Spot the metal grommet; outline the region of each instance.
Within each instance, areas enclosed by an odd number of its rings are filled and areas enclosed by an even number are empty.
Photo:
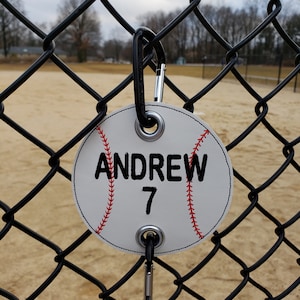
[[[157,112],[151,111],[146,111],[146,114],[148,118],[153,119],[155,120],[155,124],[154,126],[150,128],[146,128],[141,125],[138,119],[136,119],[135,124],[135,129],[138,136],[142,139],[146,141],[150,141],[150,142],[158,140],[162,135],[164,131],[165,127],[165,124],[163,119]]]
[[[158,227],[153,225],[145,225],[138,230],[136,234],[136,239],[137,243],[143,247],[147,246],[146,245],[146,239],[148,234],[153,234],[154,238],[154,248],[158,248],[163,243],[164,237],[163,231]]]

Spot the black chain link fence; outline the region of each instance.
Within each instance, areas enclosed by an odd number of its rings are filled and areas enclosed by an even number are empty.
[[[299,192],[287,193],[289,186],[278,196],[274,191],[278,180],[282,178],[287,182],[293,179],[298,187],[300,166],[296,156],[300,141],[299,132],[293,128],[281,128],[280,119],[268,118],[273,115],[272,102],[279,101],[284,105],[288,105],[286,96],[280,97],[282,91],[288,83],[295,79],[300,70],[300,47],[287,34],[277,20],[281,10],[281,1],[273,0],[267,4],[266,18],[242,40],[237,45],[231,45],[215,31],[202,13],[200,1],[191,1],[176,18],[155,35],[154,39],[146,44],[150,47],[165,37],[189,14],[195,14],[197,22],[201,23],[226,52],[226,62],[218,75],[192,97],[188,97],[169,77],[165,77],[165,84],[183,101],[183,107],[193,112],[196,104],[201,108],[201,99],[215,88],[227,74],[232,73],[245,90],[254,99],[253,106],[255,116],[246,128],[239,128],[240,134],[228,142],[226,148],[232,154],[255,136],[258,129],[265,129],[265,138],[261,141],[257,141],[256,147],[275,140],[278,147],[269,149],[269,153],[262,154],[275,159],[269,178],[263,179],[258,175],[254,183],[249,180],[243,164],[250,160],[253,165],[260,163],[254,154],[249,153],[237,163],[233,162],[236,189],[240,190],[239,197],[235,199],[233,205],[237,202],[243,203],[243,208],[222,231],[215,232],[212,238],[199,248],[206,248],[204,252],[196,248],[191,262],[187,269],[179,270],[180,254],[173,261],[170,257],[154,258],[156,271],[154,286],[159,299],[234,299],[299,299],[300,268],[299,231],[300,211],[290,203],[299,203]],[[39,197],[48,188],[52,194],[53,207],[59,207],[63,196],[56,194],[54,180],[62,176],[66,182],[71,181],[71,174],[65,166],[64,158],[97,124],[105,116],[107,104],[133,81],[133,74],[129,74],[125,79],[105,95],[101,95],[57,56],[54,41],[67,27],[74,20],[96,1],[92,0],[85,1],[70,15],[47,34],[31,22],[6,0],[0,0],[1,4],[43,41],[43,54],[14,81],[6,87],[2,87],[0,113],[1,124],[12,129],[20,135],[15,139],[22,137],[24,145],[30,143],[32,147],[31,161],[37,160],[42,151],[43,162],[36,161],[36,165],[48,163],[47,171],[39,182],[33,183],[30,190],[22,191],[25,195],[17,199],[11,199],[0,194],[0,205],[2,220],[0,231],[0,295],[6,299],[18,299],[22,297],[28,299],[86,299],[85,294],[103,299],[141,299],[143,295],[143,283],[141,270],[146,259],[142,256],[134,262],[132,256],[120,253],[118,261],[103,257],[100,246],[98,250],[90,253],[88,245],[94,241],[90,231],[85,231],[65,247],[63,241],[54,235],[49,236],[45,227],[40,233],[34,229],[36,223],[42,223],[48,218],[55,222],[56,218],[48,217],[57,210],[43,212],[43,204]],[[13,96],[48,60],[53,63],[91,97],[96,100],[97,116],[68,141],[55,151],[51,143],[46,144],[36,135],[30,132],[5,112],[6,103],[13,101]],[[281,37],[295,53],[295,66],[287,77],[265,96],[261,96],[243,77],[236,66],[238,59],[238,52],[268,26],[274,26]],[[111,14],[131,35],[136,31],[115,9],[109,1],[102,0],[100,4],[104,6]],[[251,238],[252,230],[239,232],[239,228],[246,222],[251,223],[257,240]],[[16,252],[16,260],[8,267],[4,265],[9,251]],[[22,282],[26,280],[28,294],[20,296],[18,287]],[[144,66],[149,65],[155,72],[155,61],[149,56],[144,59]],[[26,213],[22,214],[26,207],[34,211],[34,220],[26,220]],[[1,191],[13,180],[8,172],[4,175],[7,181],[1,182]],[[11,274],[18,274],[18,267],[25,265],[28,273],[12,278]],[[229,236],[233,236],[236,244],[246,246],[247,252],[239,250],[239,246],[233,248]],[[23,245],[15,244],[13,236],[21,233],[23,237]],[[262,240],[259,233],[261,229],[269,230],[268,240]],[[58,292],[54,298],[46,293],[52,285]],[[125,275],[117,269],[120,264],[126,265],[128,271]],[[276,278],[279,273],[288,274],[287,279],[279,282]],[[9,189],[22,189],[22,182],[9,186]],[[28,255],[22,261],[18,253],[29,250]],[[286,215],[279,214],[277,209],[285,207]],[[160,285],[161,273],[168,279]],[[49,95],[49,115],[53,109]],[[72,287],[65,287],[64,282],[73,282]],[[27,180],[35,170],[29,168]],[[264,245],[263,250],[256,250],[259,245]],[[213,282],[213,289],[208,287],[208,282]],[[107,280],[107,274],[111,274],[113,279]],[[18,163],[19,157],[10,158]],[[1,158],[1,165],[8,163]],[[235,106],[234,98],[229,105]],[[38,270],[43,261],[43,270]],[[73,204],[74,199],[67,199]],[[254,255],[249,260],[249,253]],[[12,141],[11,150],[15,147]],[[6,246],[9,239],[10,247]],[[290,114],[283,117],[290,118]],[[136,281],[139,287],[135,288]]]

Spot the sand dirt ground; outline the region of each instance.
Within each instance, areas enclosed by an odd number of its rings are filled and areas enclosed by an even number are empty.
[[[5,100],[5,114],[54,150],[59,149],[96,115],[96,101],[64,74],[57,72],[37,72],[21,87]],[[38,195],[15,215],[16,219],[65,249],[86,230],[74,204],[70,182],[58,173]],[[54,252],[13,227],[0,242],[0,287],[23,299],[31,295],[56,267]],[[12,207],[22,199],[43,177],[49,170],[47,155],[4,123],[0,121],[0,200]],[[226,145],[247,128],[257,118],[254,109],[256,102],[237,82],[223,81],[195,105],[195,113],[212,127]],[[262,125],[258,125],[254,132],[229,153],[234,168],[255,187],[259,187],[278,169],[285,159],[282,153],[282,145]],[[275,225],[255,208],[232,232],[222,239],[222,243],[249,267],[255,264],[276,242],[278,238],[274,231]],[[67,257],[69,261],[78,265],[109,287],[123,275],[138,260],[137,256],[117,251],[92,236]],[[187,285],[208,299],[223,299],[242,282],[241,266],[220,251],[206,267],[188,281]],[[260,194],[260,204],[283,224],[299,211],[300,174],[290,165],[275,182]],[[267,261],[252,272],[251,277],[271,292],[273,296],[278,295],[296,280],[300,274],[296,253],[283,244]],[[300,128],[299,113],[299,94],[286,90],[275,96],[269,104],[268,120],[286,140],[291,141],[299,136]],[[38,299],[98,299],[99,289],[67,268],[63,268],[57,277]],[[196,247],[181,253],[161,257],[182,274],[187,273],[214,248],[209,239]],[[219,230],[223,230],[236,219],[249,206],[248,189],[236,180],[231,208]],[[105,95],[125,77],[121,75],[81,73],[81,77],[101,95]],[[167,299],[174,291],[174,276],[156,265],[154,284],[154,299]],[[113,295],[117,299],[143,299],[144,271],[142,267],[127,284]],[[209,82],[194,78],[174,76],[170,78],[189,96],[193,96]],[[107,104],[109,112],[134,102],[132,84]],[[265,295],[248,283],[236,299],[266,299]],[[0,72],[0,90],[4,90],[20,73],[13,71]],[[286,230],[286,237],[300,247],[299,220]],[[71,172],[78,145],[62,157],[61,165]],[[163,101],[176,106],[182,106],[182,102],[166,86]],[[152,101],[154,79],[150,75],[146,79],[146,100]],[[257,92],[264,96],[270,91],[270,87],[256,86]],[[299,286],[287,299],[300,299]],[[193,299],[184,292],[179,299]],[[300,161],[298,144],[295,156],[296,161]],[[0,220],[0,230],[5,223]]]

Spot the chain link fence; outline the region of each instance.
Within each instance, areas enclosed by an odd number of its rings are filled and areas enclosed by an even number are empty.
[[[102,120],[111,101],[132,83],[134,77],[132,73],[115,85],[113,89],[102,95],[64,62],[57,56],[54,40],[79,16],[92,5],[102,5],[131,35],[136,30],[123,18],[109,1],[86,0],[71,14],[48,34],[31,22],[8,1],[0,0],[1,4],[43,41],[43,52],[34,63],[6,86],[1,85],[0,104],[1,129],[10,131],[11,140],[1,140],[1,173],[0,212],[2,219],[0,226],[0,296],[5,299],[97,299],[141,299],[143,295],[143,272],[145,256],[136,257],[122,253],[111,256],[115,249],[103,250],[101,242],[95,241],[90,231],[85,230],[79,219],[64,217],[65,206],[74,206],[69,194],[57,194],[57,186],[64,185],[70,190],[71,174],[69,168],[72,163],[67,158],[89,132]],[[192,112],[201,108],[202,99],[218,88],[219,83],[229,74],[234,76],[245,93],[254,100],[250,104],[253,110],[249,112],[250,121],[247,126],[238,128],[239,135],[227,137],[226,148],[234,158],[236,151],[244,151],[245,155],[233,160],[236,194],[232,205],[240,205],[239,213],[226,219],[222,228],[214,233],[212,238],[194,249],[190,254],[190,262],[185,266],[181,266],[181,254],[159,257],[155,257],[154,299],[299,299],[299,253],[299,220],[300,216],[299,205],[299,127],[281,127],[281,119],[295,118],[300,101],[295,101],[291,110],[287,110],[290,103],[284,88],[295,79],[300,70],[300,47],[283,29],[278,20],[282,5],[279,0],[271,0],[266,5],[266,18],[236,45],[231,45],[215,31],[202,13],[200,1],[190,1],[174,20],[155,34],[152,40],[146,40],[144,47],[151,47],[164,38],[189,14],[194,14],[197,20],[224,50],[226,61],[218,74],[190,98],[171,77],[165,76],[165,84],[174,96],[182,100],[182,106]],[[21,120],[15,120],[6,109],[26,84],[49,60],[69,79],[90,99],[97,100],[86,104],[98,113],[66,141],[60,141],[58,149],[54,140],[46,143],[34,130],[28,130]],[[248,82],[238,69],[239,52],[268,26],[274,26],[284,42],[294,51],[295,68],[264,96]],[[219,112],[220,123],[225,114],[239,103],[234,96]],[[47,112],[51,123],[51,114],[60,113],[52,104],[52,95],[41,95],[49,101]],[[156,64],[151,55],[147,56],[142,67],[150,66],[155,73]],[[49,204],[50,210],[45,212],[43,197],[46,193],[50,194]],[[258,156],[254,149],[259,149],[266,142],[270,149]],[[22,106],[21,95],[19,109],[24,110],[24,118],[36,118]],[[11,150],[10,162],[4,157],[4,144]],[[63,232],[52,231],[51,226],[59,222]],[[257,167],[254,179],[248,174],[248,170]],[[238,120],[241,116],[232,110],[232,118]],[[271,166],[265,165],[265,157],[271,157]],[[7,265],[8,256],[13,254],[16,258]],[[30,189],[23,189],[23,181],[29,182]],[[263,230],[268,232],[268,239],[260,237]],[[18,180],[17,172],[22,172],[24,181]],[[248,109],[249,103],[242,103],[240,109]],[[66,100],[68,91],[62,89],[61,93]],[[30,167],[24,163],[25,158],[34,164]],[[267,169],[267,178],[259,173]],[[283,190],[278,188],[279,181],[284,185]],[[64,232],[67,223],[74,224]],[[223,130],[230,126],[223,122]],[[259,139],[258,132],[263,132],[263,137]],[[64,128],[73,126],[70,121]],[[120,271],[120,265],[128,271]],[[28,210],[33,214],[28,219]],[[10,193],[2,194],[6,189]],[[52,90],[60,89],[57,85]],[[36,172],[42,177],[34,176]]]

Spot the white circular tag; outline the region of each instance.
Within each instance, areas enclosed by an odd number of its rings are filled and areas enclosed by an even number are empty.
[[[143,255],[146,251],[143,244],[145,233],[154,232],[156,239],[155,255],[172,253],[186,249],[199,243],[212,234],[225,216],[230,206],[233,184],[232,166],[226,150],[219,138],[207,124],[186,110],[161,103],[147,103],[146,110],[157,122],[157,128],[150,133],[141,128],[137,120],[135,106],[133,105],[123,108],[107,116],[84,140],[78,152],[75,160],[72,179],[74,196],[79,212],[87,226],[95,235],[114,247],[124,251]]]

